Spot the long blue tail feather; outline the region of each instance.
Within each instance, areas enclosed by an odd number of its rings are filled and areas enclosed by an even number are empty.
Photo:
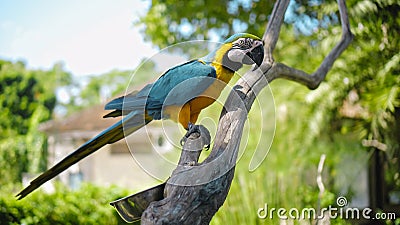
[[[68,168],[99,149],[104,146],[115,142],[134,132],[144,126],[152,120],[146,120],[142,112],[132,112],[124,118],[113,125],[106,129],[96,136],[81,146],[76,150],[67,156],[62,160],[51,168],[46,171],[32,181],[31,181],[29,185],[19,193],[15,196],[19,199],[23,198],[39,187],[43,184],[56,176]]]

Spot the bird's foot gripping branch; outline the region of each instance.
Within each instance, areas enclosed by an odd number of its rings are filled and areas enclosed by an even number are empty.
[[[184,144],[191,135],[194,134],[201,137],[202,138],[207,150],[210,148],[211,138],[210,133],[206,127],[202,125],[197,125],[190,123],[189,122],[188,130],[187,132],[181,140],[180,142],[183,147]]]

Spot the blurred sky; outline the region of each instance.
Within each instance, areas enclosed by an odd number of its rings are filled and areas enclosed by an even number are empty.
[[[149,1],[137,0],[120,0],[116,1],[102,0],[94,1],[68,0],[39,0],[35,1],[25,0],[1,0],[0,5],[0,58],[8,60],[24,60],[30,68],[50,68],[56,62],[62,61],[66,69],[76,75],[98,74],[107,72],[113,69],[135,69],[142,58],[151,56],[158,51],[149,44],[144,42],[142,36],[139,32],[139,28],[134,26],[133,22],[138,20],[139,16],[145,14]]]

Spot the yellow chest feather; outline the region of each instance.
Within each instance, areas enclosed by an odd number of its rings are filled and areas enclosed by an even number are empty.
[[[234,74],[235,73],[231,71],[224,68],[223,68],[221,64],[217,65],[213,65],[216,69],[217,78],[210,87],[209,87],[198,97],[194,99],[190,102],[191,110],[194,112],[199,112],[213,103],[220,95],[222,91],[230,80]]]

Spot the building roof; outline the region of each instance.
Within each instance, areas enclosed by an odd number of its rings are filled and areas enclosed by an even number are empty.
[[[40,125],[39,129],[47,133],[58,132],[81,131],[91,131],[102,130],[110,126],[120,120],[122,118],[103,118],[109,111],[104,110],[104,105],[97,105],[82,110],[78,112],[72,114],[72,115],[65,118],[59,118],[45,122]]]

